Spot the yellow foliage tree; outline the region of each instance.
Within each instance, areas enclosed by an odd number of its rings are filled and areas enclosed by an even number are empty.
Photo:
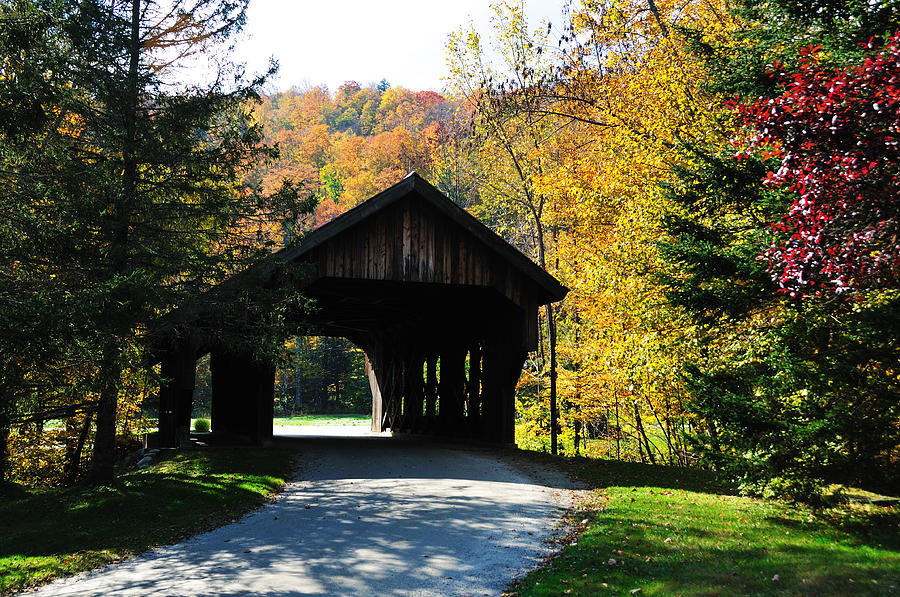
[[[505,3],[496,6],[495,33],[504,67],[497,68],[488,62],[480,34],[470,29],[451,36],[449,51],[456,95],[469,104],[483,126],[475,131],[475,148],[464,157],[480,163],[479,209],[491,212],[498,231],[528,247],[518,235],[530,236],[532,248],[542,244],[536,258],[572,290],[559,311],[560,387],[564,446],[579,451],[585,433],[607,439],[589,444],[592,452],[625,458],[687,462],[680,431],[688,424],[682,409],[681,364],[698,349],[691,328],[665,301],[654,276],[665,267],[656,250],[661,218],[668,207],[659,186],[669,178],[671,165],[688,160],[682,144],[726,140],[734,133],[718,98],[704,91],[702,65],[690,54],[683,27],[696,32],[700,41],[727,42],[739,24],[730,15],[725,1],[585,1],[570,16],[569,25],[556,41],[550,26],[528,33],[520,5]],[[539,408],[530,415],[542,417],[547,408]],[[544,433],[547,425],[530,428]]]

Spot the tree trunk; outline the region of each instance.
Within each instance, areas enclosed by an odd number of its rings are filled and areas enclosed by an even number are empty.
[[[132,204],[137,188],[137,119],[140,55],[142,49],[140,37],[140,0],[132,0],[132,6],[128,76],[126,91],[127,97],[122,116],[124,125],[122,191],[115,199],[110,254],[110,278],[127,274],[129,267],[128,250]],[[122,371],[115,333],[105,340],[100,375],[102,380],[97,415],[97,427],[92,468],[89,479],[93,483],[110,483],[114,476],[116,421],[118,390]]]
[[[667,26],[663,20],[654,0],[648,0],[648,6],[656,21],[664,37],[669,38],[669,31]]]
[[[10,479],[9,469],[10,465],[9,450],[10,420],[4,408],[0,406],[0,485]]]
[[[93,412],[88,412],[79,434],[76,444],[67,451],[65,467],[66,481],[67,485],[74,485],[77,480],[80,469],[80,462],[84,448],[93,418]]]
[[[579,412],[581,407],[576,404],[575,408],[576,414],[574,424],[574,450],[575,456],[580,456],[580,446],[583,427]]]
[[[111,483],[114,478],[116,428],[116,416],[118,396],[118,388],[121,375],[121,366],[118,356],[118,350],[114,339],[109,339],[105,348],[101,366],[102,384],[97,412],[97,420],[96,433],[94,444],[92,468],[89,478],[90,482],[96,484],[104,484]]]
[[[296,409],[298,414],[302,411],[301,404],[301,373],[300,358],[301,354],[300,347],[300,336],[295,337],[295,368],[294,377],[295,381],[294,404],[292,410],[292,415]]]
[[[642,440],[646,448],[647,454],[651,464],[656,464],[651,445],[645,431],[640,414],[637,399],[633,403],[635,422],[638,432],[638,442],[640,447]]]
[[[579,456],[579,450],[584,428],[583,421],[581,417],[582,394],[581,383],[581,363],[579,359],[575,359],[573,365],[575,377],[575,387],[574,408],[575,412],[574,431],[574,448],[575,456]],[[580,317],[576,306],[574,312],[574,342],[580,354],[581,347],[579,341]],[[586,437],[585,439],[585,450],[586,448]]]
[[[621,460],[621,439],[620,441],[621,430],[619,412],[619,395],[617,390],[614,390],[615,406],[616,426],[615,430],[616,436],[616,460],[619,461]]]

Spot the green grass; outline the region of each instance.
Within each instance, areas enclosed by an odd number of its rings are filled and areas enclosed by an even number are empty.
[[[76,573],[135,555],[155,546],[167,544],[225,523],[260,505],[282,487],[292,468],[292,453],[287,450],[240,448],[213,448],[178,453],[145,469],[121,474],[113,485],[106,487],[32,490],[6,488],[0,496],[0,594],[10,594],[48,581],[53,578]]]
[[[345,414],[327,414],[325,415],[303,415],[287,417],[278,417],[274,418],[274,426],[369,426],[371,423],[371,415]]]
[[[900,512],[897,507],[853,504],[817,511],[783,502],[736,497],[701,471],[582,459],[564,461],[572,474],[596,488],[581,509],[572,514],[576,529],[559,556],[512,587],[509,594],[521,596],[593,595],[624,594],[640,589],[639,595],[692,596],[735,595],[900,595]]]

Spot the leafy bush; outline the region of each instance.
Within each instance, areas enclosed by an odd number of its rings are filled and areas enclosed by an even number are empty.
[[[208,432],[210,429],[210,424],[209,420],[201,418],[197,418],[194,424],[194,428],[196,432]]]

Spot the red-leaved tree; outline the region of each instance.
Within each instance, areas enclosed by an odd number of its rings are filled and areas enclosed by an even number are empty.
[[[765,183],[787,187],[797,195],[785,216],[773,225],[779,238],[766,253],[773,276],[790,296],[821,296],[836,293],[861,293],[871,289],[895,286],[900,278],[900,218],[898,213],[900,129],[900,31],[889,38],[879,52],[871,41],[872,54],[859,66],[826,72],[820,67],[818,46],[806,49],[796,73],[786,74],[782,65],[774,64],[771,75],[778,78],[784,94],[737,106],[738,115],[753,129],[752,146],[780,158],[782,167],[766,176]]]

